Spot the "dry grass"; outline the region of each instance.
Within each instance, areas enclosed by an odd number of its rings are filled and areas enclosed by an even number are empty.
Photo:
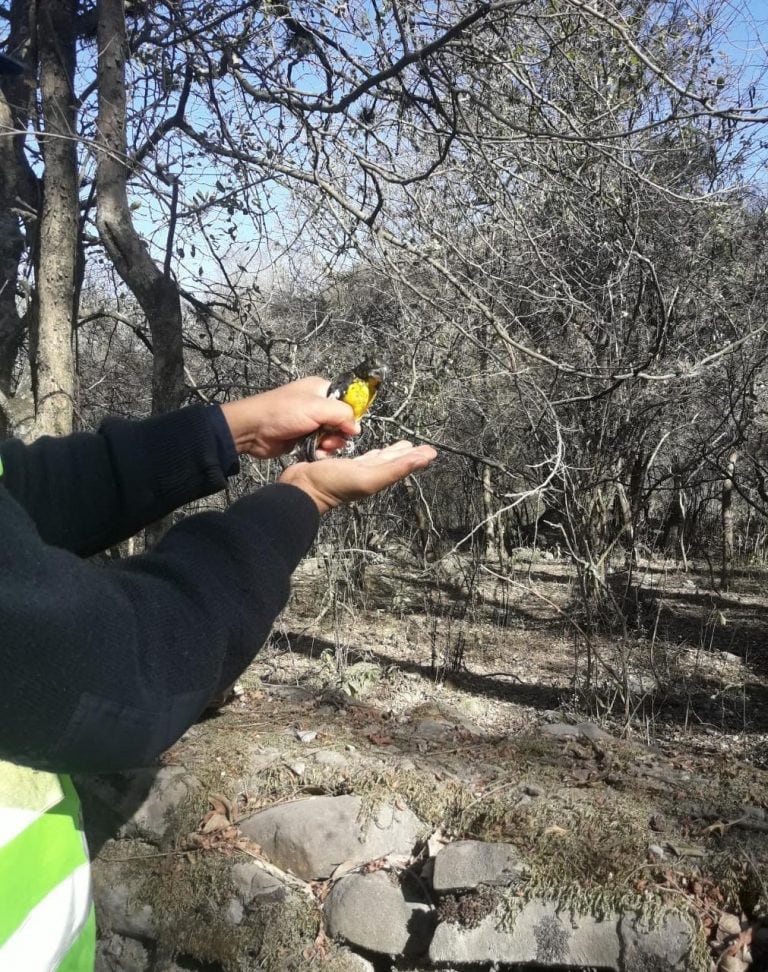
[[[208,791],[223,792],[245,812],[318,793],[360,795],[368,811],[393,798],[410,806],[431,830],[439,827],[452,836],[506,841],[518,847],[531,869],[523,894],[543,894],[596,913],[627,905],[689,907],[697,913],[710,906],[679,887],[719,887],[726,907],[755,916],[768,906],[758,873],[768,869],[768,832],[742,829],[743,806],[768,809],[768,774],[764,767],[768,705],[753,714],[749,706],[768,698],[763,656],[768,644],[768,603],[751,579],[748,593],[728,595],[728,604],[703,588],[701,578],[647,570],[640,593],[647,621],[622,644],[596,638],[596,651],[606,659],[629,658],[631,674],[638,679],[629,722],[616,721],[604,705],[602,723],[610,738],[595,741],[546,736],[541,729],[554,721],[595,719],[595,712],[579,711],[576,687],[585,663],[564,615],[572,592],[567,568],[557,563],[518,566],[511,585],[485,580],[469,611],[461,611],[458,586],[384,566],[368,572],[369,584],[359,604],[328,605],[322,571],[311,563],[299,572],[294,597],[272,640],[243,679],[244,695],[214,718],[197,726],[168,756],[201,777]],[[713,610],[724,614],[729,641],[736,650],[725,656],[711,635]],[[186,878],[175,896],[190,915],[196,914],[199,881]],[[278,941],[268,945],[263,927],[257,936],[274,955],[265,968],[284,968],[286,950]],[[346,757],[346,765],[330,767],[314,759],[319,750],[332,750]],[[293,923],[305,945],[316,931],[316,915]],[[358,665],[356,681],[333,663],[334,656]],[[168,924],[185,930],[187,920],[174,910]],[[297,729],[318,733],[308,744],[299,741]],[[663,861],[648,853],[651,845],[665,849]],[[707,633],[708,641],[693,642],[694,632]]]

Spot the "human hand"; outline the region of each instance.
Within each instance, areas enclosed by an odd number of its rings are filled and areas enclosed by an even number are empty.
[[[273,458],[291,451],[297,441],[321,428],[332,430],[322,435],[318,453],[321,457],[344,447],[348,437],[360,433],[359,425],[355,422],[352,408],[344,402],[326,397],[330,382],[318,376],[302,379],[254,396],[222,405],[222,410],[239,454],[247,454],[260,458]]]
[[[437,453],[432,447],[424,445],[414,447],[409,441],[401,441],[382,449],[375,449],[354,458],[331,458],[315,463],[300,462],[288,467],[280,477],[280,482],[293,485],[303,490],[313,499],[321,515],[339,505],[372,495],[405,478],[412,473],[430,464],[436,457]]]

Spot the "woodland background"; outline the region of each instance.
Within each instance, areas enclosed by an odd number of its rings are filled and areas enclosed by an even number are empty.
[[[398,551],[426,570],[460,562],[459,601],[470,605],[480,579],[505,576],[516,549],[538,547],[571,562],[575,579],[570,617],[587,647],[597,626],[628,647],[627,630],[644,624],[631,581],[638,561],[656,556],[706,563],[713,586],[730,587],[736,567],[764,562],[768,537],[768,364],[765,165],[768,145],[765,30],[748,4],[589,0],[358,0],[311,3],[13,0],[0,6],[0,30],[6,51],[28,65],[25,76],[2,79],[0,110],[0,434],[33,437],[95,427],[106,413],[139,416],[196,401],[225,401],[310,373],[334,374],[372,346],[389,360],[393,375],[367,427],[365,442],[404,437],[437,445],[442,459],[423,476],[326,524],[324,539],[334,546],[335,584],[353,597],[373,553]],[[588,658],[586,686],[604,662],[627,705],[627,656]],[[275,464],[252,464],[232,487],[234,494],[274,477]]]

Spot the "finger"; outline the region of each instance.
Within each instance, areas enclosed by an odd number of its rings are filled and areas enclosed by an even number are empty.
[[[383,450],[379,458],[379,462],[366,466],[364,476],[368,489],[372,492],[377,492],[405,478],[412,473],[428,465],[436,456],[436,451],[428,447],[411,448],[404,452],[400,450],[393,455],[385,457],[387,450]]]
[[[418,463],[418,468],[423,468],[431,463],[437,458],[438,454],[437,450],[431,446],[427,445],[419,445],[414,451],[412,459]]]
[[[416,451],[421,455],[428,459],[429,462],[433,461],[439,454],[437,449],[431,445],[423,443],[416,447]]]
[[[413,470],[423,468],[431,463],[437,456],[436,450],[429,446],[417,446],[404,455],[397,457],[394,461],[397,463],[401,463],[405,466],[409,466]]]
[[[412,450],[415,448],[412,442],[405,440],[400,440],[387,446],[383,451],[384,455],[394,457]]]
[[[381,448],[375,448],[366,451],[366,452],[354,457],[354,461],[361,465],[370,464],[378,461],[383,451]]]
[[[317,455],[324,458],[346,448],[350,440],[346,437],[334,434],[330,434],[321,436],[316,451]]]
[[[319,425],[329,427],[339,431],[346,435],[355,435],[359,433],[359,424],[355,421],[354,412],[351,406],[339,400],[332,398],[323,398],[311,403],[312,417]]]
[[[380,449],[370,450],[360,457],[367,464],[381,462],[386,462],[396,458],[414,449],[413,444],[406,440],[403,440]]]
[[[329,379],[319,376],[311,376],[298,380],[294,384],[300,387],[308,392],[326,398],[331,383]]]
[[[406,451],[401,450],[384,461],[387,465],[383,468],[390,468],[398,473],[398,479],[404,478],[411,473],[427,466],[436,458],[437,452],[429,446],[417,446]]]

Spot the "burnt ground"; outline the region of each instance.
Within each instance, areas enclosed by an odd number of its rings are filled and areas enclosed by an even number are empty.
[[[268,644],[243,679],[236,700],[194,728],[166,757],[198,774],[211,790],[224,793],[244,812],[313,794],[357,793],[372,801],[395,798],[407,802],[429,826],[450,838],[472,837],[510,841],[529,857],[536,888],[572,894],[653,897],[694,910],[714,937],[723,912],[737,916],[744,928],[759,928],[768,910],[768,580],[766,571],[742,570],[727,595],[713,590],[707,570],[686,572],[657,562],[637,569],[628,592],[635,607],[631,626],[588,638],[569,621],[574,581],[565,562],[521,561],[505,572],[487,571],[475,577],[475,594],[468,599],[464,585],[467,570],[460,560],[425,571],[381,557],[367,569],[364,589],[354,595],[329,592],[327,563],[309,559],[296,575],[293,597]],[[590,723],[603,730],[592,738],[554,726]],[[314,758],[329,751],[344,755],[334,766]]]

